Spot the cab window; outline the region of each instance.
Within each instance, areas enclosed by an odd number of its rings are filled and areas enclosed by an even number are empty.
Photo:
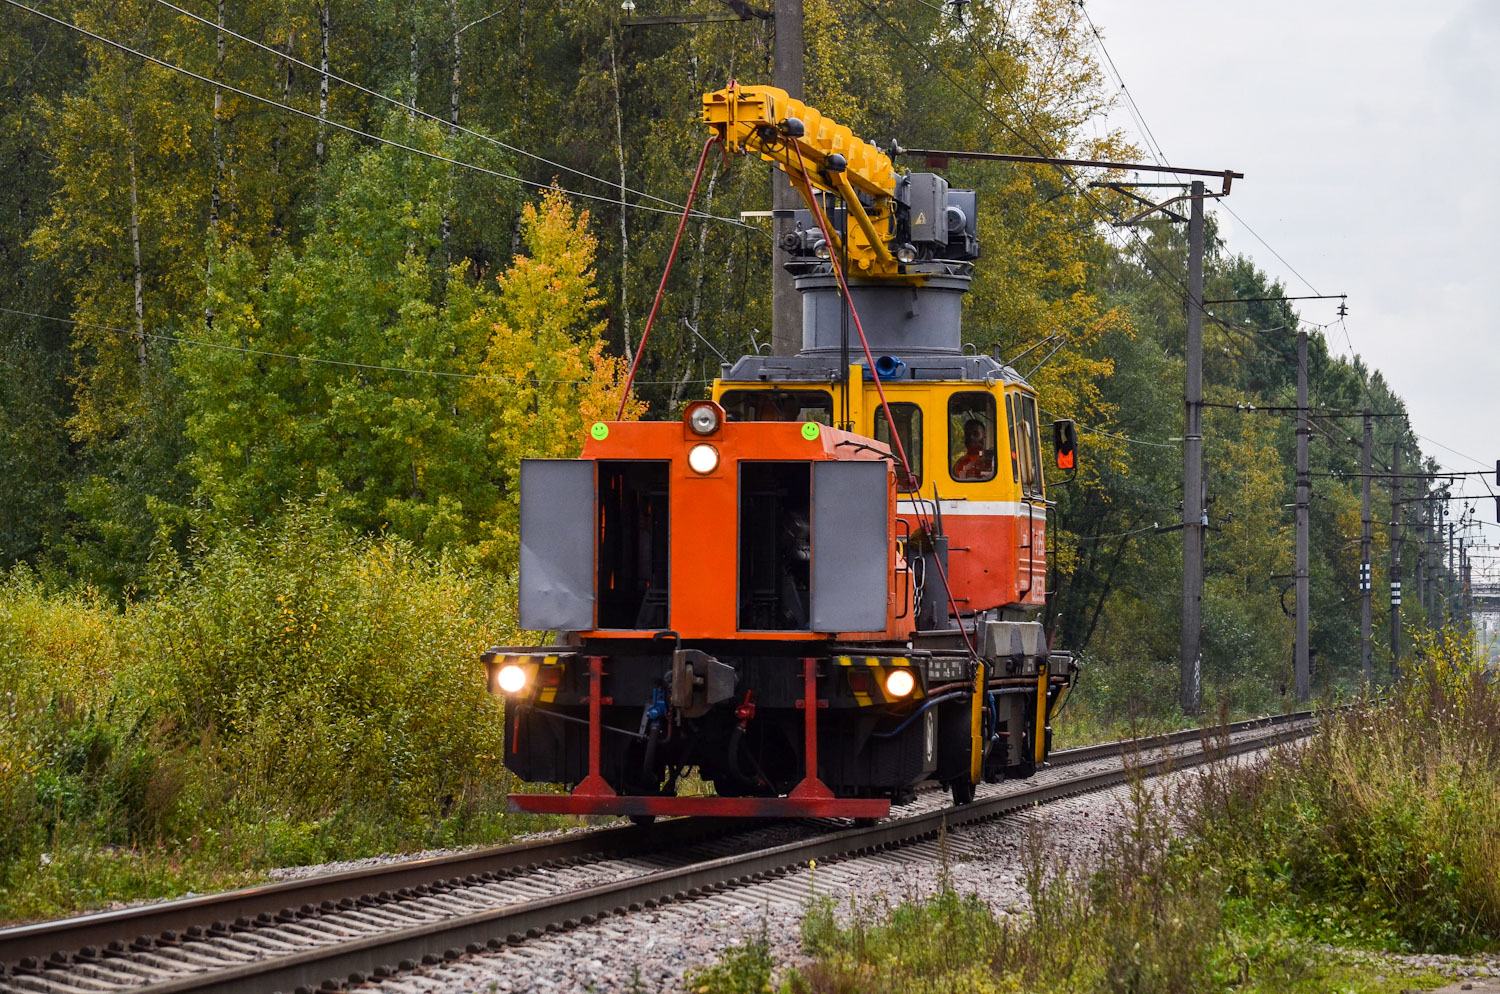
[[[952,394],[948,406],[948,426],[950,474],[955,481],[972,482],[992,480],[996,474],[996,407],[993,395],[985,392],[971,391]]]
[[[833,400],[828,391],[770,389],[766,390],[728,390],[719,398],[729,421],[778,421],[801,422],[812,421],[832,426]]]
[[[1009,449],[1010,463],[1012,471],[1012,480],[1017,484],[1020,480],[1020,466],[1017,427],[1017,419],[1015,407],[1015,395],[1007,393],[1005,398],[1008,430],[1010,444]]]
[[[1019,398],[1020,416],[1019,427],[1023,435],[1021,446],[1022,481],[1024,490],[1028,495],[1041,496],[1043,489],[1036,401],[1034,397],[1022,394]]]
[[[883,408],[876,410],[873,438],[890,446],[897,463],[898,489],[903,492],[913,492],[921,489],[922,477],[922,412],[918,405],[911,403],[889,403],[889,409],[911,468],[909,476],[899,465],[900,456],[891,440],[890,426]]]

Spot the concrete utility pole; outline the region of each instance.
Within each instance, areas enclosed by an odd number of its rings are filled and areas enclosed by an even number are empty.
[[[1309,570],[1309,510],[1311,491],[1308,450],[1310,429],[1308,388],[1307,333],[1299,331],[1297,341],[1298,360],[1297,375],[1297,394],[1298,418],[1296,454],[1296,474],[1297,494],[1295,524],[1295,577],[1296,595],[1294,670],[1295,697],[1299,702],[1310,699],[1309,623],[1310,605]]]
[[[1180,704],[1185,715],[1198,714],[1201,704],[1201,605],[1204,561],[1203,546],[1205,515],[1203,503],[1202,426],[1202,300],[1204,237],[1204,182],[1194,181],[1191,187],[1191,208],[1189,224],[1188,296],[1186,356],[1183,517],[1183,570],[1180,675]]]
[[[779,169],[771,169],[773,219],[772,286],[772,352],[776,355],[795,355],[802,347],[802,306],[791,276],[784,267],[790,256],[782,246],[782,237],[793,232],[796,225],[788,213],[802,206],[801,198],[791,185],[788,176]],[[803,0],[774,0],[773,83],[794,98],[802,99],[804,82]]]
[[[1449,521],[1448,526],[1448,535],[1446,548],[1447,560],[1447,594],[1444,600],[1444,623],[1450,623],[1456,611],[1456,603],[1458,596],[1458,588],[1459,564],[1456,555],[1457,546],[1456,523]]]
[[[1401,536],[1399,523],[1400,515],[1400,442],[1395,440],[1392,444],[1391,483],[1390,557],[1390,630],[1391,664],[1390,675],[1393,682],[1398,678],[1401,652],[1401,595],[1402,591],[1400,557]]]
[[[1361,648],[1362,678],[1366,688],[1373,682],[1372,639],[1372,587],[1373,583],[1371,554],[1372,538],[1372,513],[1371,509],[1373,422],[1370,410],[1363,411],[1362,482],[1361,574],[1360,579],[1361,603]]]
[[[1458,537],[1459,592],[1458,602],[1460,615],[1466,623],[1469,616],[1469,566],[1465,549],[1465,536],[1461,532]]]
[[[1436,500],[1437,520],[1436,532],[1432,542],[1432,554],[1435,559],[1430,575],[1429,585],[1432,599],[1431,618],[1434,627],[1441,627],[1445,612],[1445,580],[1444,576],[1448,542],[1448,529],[1446,517],[1447,500]]]
[[[1421,504],[1418,508],[1417,525],[1417,551],[1415,564],[1419,614],[1425,614],[1428,610],[1427,594],[1428,578],[1427,547],[1428,525],[1430,514],[1430,502],[1426,489],[1426,480],[1418,480],[1418,486],[1423,488]]]

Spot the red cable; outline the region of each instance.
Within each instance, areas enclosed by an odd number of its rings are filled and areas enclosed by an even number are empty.
[[[829,257],[832,267],[849,307],[887,423],[906,476],[911,479],[915,478],[886,398],[878,372],[843,272],[827,220],[816,198],[810,195],[813,187],[799,146],[793,143],[806,189],[810,192],[808,199],[829,250]],[[932,561],[937,567],[949,604],[969,652],[977,659],[978,653],[968,632],[964,627],[941,560],[935,554]],[[930,532],[930,527],[922,510],[921,498],[919,493],[913,504],[920,524]]]
[[[624,385],[616,420],[622,420],[635,375],[660,306],[685,227],[688,221],[710,148],[720,139],[715,134],[706,141],[701,154],[687,199],[653,304]]]

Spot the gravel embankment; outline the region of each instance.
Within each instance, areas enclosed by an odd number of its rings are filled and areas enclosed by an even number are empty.
[[[935,892],[945,863],[955,890],[978,895],[1000,914],[1012,914],[1026,903],[1024,858],[1028,817],[1014,816],[953,832],[944,842],[937,841],[797,871],[779,879],[538,939],[514,948],[472,956],[380,983],[379,990],[428,994],[522,991],[679,991],[687,970],[713,964],[723,948],[766,931],[777,963],[795,963],[801,955],[800,919],[814,894],[834,897],[841,909],[890,903]],[[1110,833],[1125,824],[1130,788],[1120,788],[1047,804],[1038,814],[1052,865],[1080,869],[1095,865]],[[1177,789],[1192,770],[1151,781],[1154,791]]]

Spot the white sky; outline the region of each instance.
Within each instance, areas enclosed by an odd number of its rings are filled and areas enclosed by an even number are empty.
[[[1226,204],[1317,290],[1313,290],[1222,209],[1217,216],[1230,252],[1243,254],[1284,283],[1287,294],[1348,293],[1347,339],[1337,324],[1327,329],[1331,350],[1346,357],[1351,346],[1404,397],[1426,451],[1453,469],[1493,468],[1500,451],[1500,307],[1495,285],[1500,269],[1500,183],[1500,0],[1263,0],[1257,3],[1087,0],[1087,9],[1146,123],[1172,165],[1242,171]],[[1299,309],[1305,321],[1320,324],[1333,320],[1337,301],[1307,301]],[[1145,147],[1123,99],[1112,120]],[[1476,503],[1480,520],[1495,522],[1496,503],[1487,497]],[[1484,543],[1500,542],[1500,529],[1491,524],[1481,529]],[[1476,479],[1465,492],[1488,493]]]

